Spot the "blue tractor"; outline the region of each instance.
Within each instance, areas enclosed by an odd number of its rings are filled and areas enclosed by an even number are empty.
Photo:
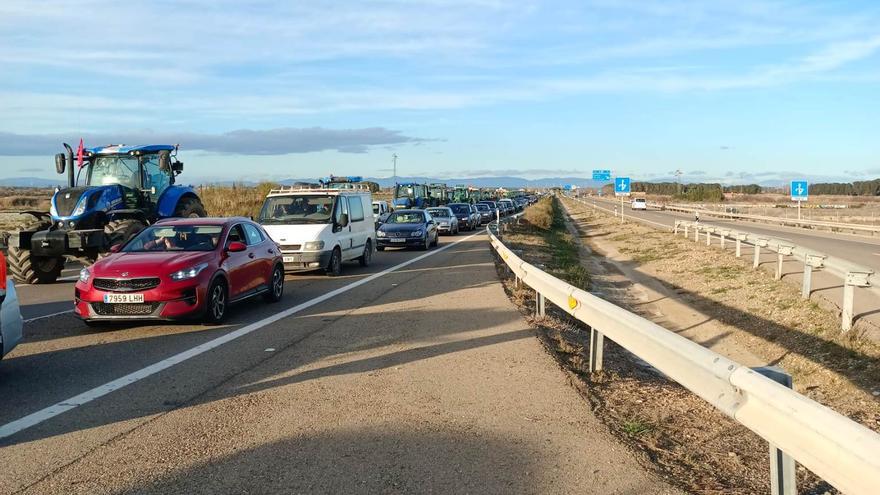
[[[183,171],[183,164],[176,159],[177,147],[170,145],[127,146],[117,145],[84,149],[82,166],[75,170],[73,149],[65,143],[66,152],[55,155],[56,171],[60,174],[67,172],[68,187],[55,189],[49,212],[25,212],[37,219],[9,236],[7,258],[11,274],[18,283],[51,283],[57,280],[67,259],[77,259],[88,266],[116,245],[123,244],[148,225],[162,218],[175,217],[205,217],[207,212],[193,187],[175,184],[177,175]]]
[[[422,209],[431,206],[430,201],[430,195],[426,184],[410,183],[395,184],[393,199],[393,204],[396,209],[411,208],[415,208]]]

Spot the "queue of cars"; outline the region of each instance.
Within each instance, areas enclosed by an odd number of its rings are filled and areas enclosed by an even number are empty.
[[[474,230],[502,215],[513,213],[532,201],[527,197],[465,203],[451,203],[441,207],[391,210],[386,202],[373,200],[369,189],[350,184],[344,188],[300,186],[269,191],[257,218],[170,218],[157,221],[125,242],[113,246],[106,256],[81,270],[74,287],[74,313],[89,325],[109,321],[200,319],[213,324],[222,322],[227,315],[229,306],[258,296],[271,303],[283,299],[285,272],[321,270],[332,276],[342,273],[343,263],[356,261],[362,266],[370,265],[374,251],[395,248],[415,248],[425,250],[437,245],[440,234],[454,235],[466,230]],[[7,353],[20,340],[22,321],[12,283],[0,290],[0,352]]]

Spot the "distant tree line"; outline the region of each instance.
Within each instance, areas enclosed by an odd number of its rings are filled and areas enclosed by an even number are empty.
[[[809,191],[811,195],[839,195],[862,196],[880,196],[880,178],[868,181],[857,181],[850,183],[822,183],[810,184]]]

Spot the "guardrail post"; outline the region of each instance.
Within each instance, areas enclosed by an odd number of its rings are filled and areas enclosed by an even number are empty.
[[[825,256],[816,254],[805,254],[802,292],[802,299],[809,299],[811,292],[811,284],[812,272],[814,268],[821,268],[824,264]]]
[[[772,444],[769,445],[770,463],[771,487],[771,495],[797,495],[796,480],[796,471],[795,460],[790,456]],[[754,371],[790,389],[792,388],[792,376],[780,368],[773,366],[753,368]]]
[[[783,275],[783,267],[784,257],[792,254],[794,246],[783,245],[779,245],[777,255],[777,264],[775,276],[775,280],[781,280]]]
[[[540,292],[536,291],[536,317],[544,317],[546,314],[546,306],[545,297]]]
[[[706,246],[710,246],[711,244],[711,233],[715,231],[714,230],[713,228],[707,228],[706,231]]]
[[[874,272],[848,272],[844,284],[844,292],[842,314],[842,329],[844,332],[851,330],[853,322],[854,287],[867,287],[871,285],[867,278]]]
[[[679,226],[681,222],[679,221],[675,221],[674,224],[673,234],[676,235],[677,235]]]
[[[685,223],[684,224],[684,237],[687,238],[688,238],[689,224]]]
[[[741,233],[737,233],[736,236],[736,256],[737,258],[741,257],[742,253],[741,246],[742,248],[742,241],[743,241],[747,240],[748,234]]]
[[[765,247],[768,245],[768,241],[765,239],[757,239],[754,244],[754,253],[753,268],[756,269],[759,267],[760,261],[760,253],[761,247]]]
[[[599,371],[603,369],[603,359],[604,335],[599,332],[594,328],[590,326],[590,345],[589,368],[590,372]]]
[[[731,232],[728,230],[722,230],[720,233],[720,246],[723,251],[724,247],[725,249],[726,237],[730,235]]]
[[[699,240],[699,227],[698,225],[694,225],[694,242],[698,242]]]

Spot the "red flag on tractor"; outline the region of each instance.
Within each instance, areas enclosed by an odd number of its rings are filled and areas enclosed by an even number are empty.
[[[82,168],[84,164],[84,143],[82,138],[81,138],[77,151],[77,164],[79,168]]]

